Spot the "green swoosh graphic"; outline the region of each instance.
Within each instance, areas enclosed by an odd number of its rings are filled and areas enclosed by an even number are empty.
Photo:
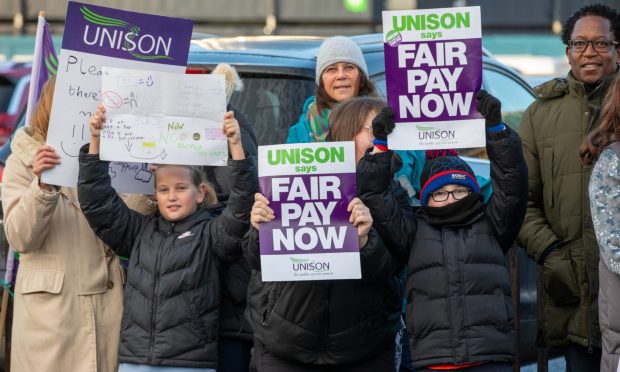
[[[80,10],[86,20],[90,22],[95,24],[107,26],[111,26],[124,27],[131,26],[130,24],[124,21],[117,19],[101,16],[93,12],[85,6],[81,6]]]
[[[308,259],[299,259],[291,257],[288,258],[294,263],[300,263],[307,262],[310,260]]]
[[[427,127],[419,125],[416,125],[416,128],[420,131],[429,131],[435,129],[432,127]]]
[[[85,20],[89,22],[97,25],[122,28],[130,30],[131,34],[127,37],[132,41],[137,35],[140,30],[139,26],[132,25],[122,20],[103,16],[96,14],[85,6],[81,6],[80,10]],[[143,60],[148,60],[167,59],[172,60],[174,59],[168,56],[156,55],[153,56],[145,55],[129,50],[129,44],[127,40],[125,40],[124,46],[128,53],[137,58]]]

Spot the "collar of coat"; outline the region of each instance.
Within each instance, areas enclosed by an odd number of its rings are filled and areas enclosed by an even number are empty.
[[[196,212],[191,215],[180,221],[172,222],[167,220],[160,215],[158,218],[158,229],[162,232],[171,234],[174,233],[181,233],[189,231],[195,226],[205,221],[212,219],[215,215],[210,210],[203,208],[198,208]]]
[[[590,88],[582,82],[578,81],[573,77],[572,72],[569,71],[567,78],[556,78],[546,82],[534,88],[535,95],[538,100],[547,100],[563,96],[571,92],[578,97],[583,97],[589,101],[601,101],[604,97],[609,87],[618,73],[618,72],[606,77],[593,89]]]
[[[19,158],[21,162],[23,162],[26,167],[32,169],[32,165],[37,149],[46,143],[34,137],[33,138],[31,127],[22,127],[16,132],[11,144],[11,151],[13,155]],[[80,209],[80,208],[77,196],[76,188],[59,187],[60,193],[64,195],[76,208]],[[37,177],[34,174],[33,172],[33,177]]]

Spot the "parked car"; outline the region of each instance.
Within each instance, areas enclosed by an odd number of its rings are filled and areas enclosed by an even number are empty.
[[[0,145],[4,144],[15,126],[20,114],[27,104],[30,79],[31,67],[31,63],[22,63],[9,62],[0,64]]]
[[[276,36],[220,38],[209,35],[201,38],[198,34],[191,43],[187,73],[208,73],[219,63],[225,62],[234,66],[242,78],[245,88],[243,92],[233,95],[231,102],[249,118],[255,130],[259,145],[277,144],[286,141],[289,127],[299,119],[305,99],[314,93],[316,53],[324,38],[299,36]],[[532,89],[516,71],[499,62],[488,52],[484,50],[483,63],[483,87],[501,100],[503,120],[514,129],[518,130],[523,112],[535,98]],[[536,332],[536,287],[537,265],[525,255],[524,250],[519,250],[520,267],[515,277],[520,277],[520,356],[522,362],[535,360],[536,354],[534,343]],[[361,48],[368,66],[369,76],[385,96],[385,73],[382,34],[369,34],[351,37]],[[489,164],[485,149],[460,150],[477,175],[489,177]]]
[[[271,36],[220,38],[213,35],[195,34],[189,52],[187,73],[210,73],[218,63],[229,63],[237,69],[244,83],[244,91],[233,96],[230,102],[248,117],[254,128],[259,145],[265,145],[283,143],[286,139],[290,125],[298,121],[305,99],[314,94],[316,53],[324,38],[303,36]],[[483,57],[483,87],[502,101],[502,112],[505,122],[514,129],[518,129],[523,111],[534,99],[533,90],[517,72],[494,59],[486,50]],[[520,322],[520,350],[522,362],[535,360],[536,354],[534,344],[536,333],[536,284],[537,266],[520,250],[519,255],[520,267],[518,273],[520,280],[521,317]],[[370,77],[376,84],[381,93],[385,95],[385,73],[382,34],[369,34],[351,37],[361,48],[367,63]],[[462,152],[476,174],[489,177],[489,161],[484,159],[485,149],[470,149]],[[10,151],[6,144],[0,151],[0,164],[4,164]]]

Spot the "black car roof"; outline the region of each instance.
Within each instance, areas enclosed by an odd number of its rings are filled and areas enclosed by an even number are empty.
[[[245,72],[256,72],[273,73],[279,70],[291,74],[313,78],[317,51],[325,38],[312,36],[259,36],[219,37],[209,34],[194,34],[189,53],[188,66],[203,66],[212,67],[218,63],[229,63],[241,68]],[[366,59],[370,75],[384,72],[382,34],[377,33],[354,36],[350,36],[360,47]],[[501,65],[487,51],[483,49],[483,60],[484,64]]]

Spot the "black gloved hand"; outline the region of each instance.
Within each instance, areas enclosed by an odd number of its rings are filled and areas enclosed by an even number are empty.
[[[379,112],[372,122],[372,129],[374,137],[379,140],[386,141],[388,135],[395,129],[394,113],[390,107],[386,106]]]
[[[495,97],[490,94],[485,90],[481,90],[476,93],[477,104],[476,109],[482,114],[485,119],[485,127],[487,128],[495,126],[502,122],[501,113],[501,102]]]

